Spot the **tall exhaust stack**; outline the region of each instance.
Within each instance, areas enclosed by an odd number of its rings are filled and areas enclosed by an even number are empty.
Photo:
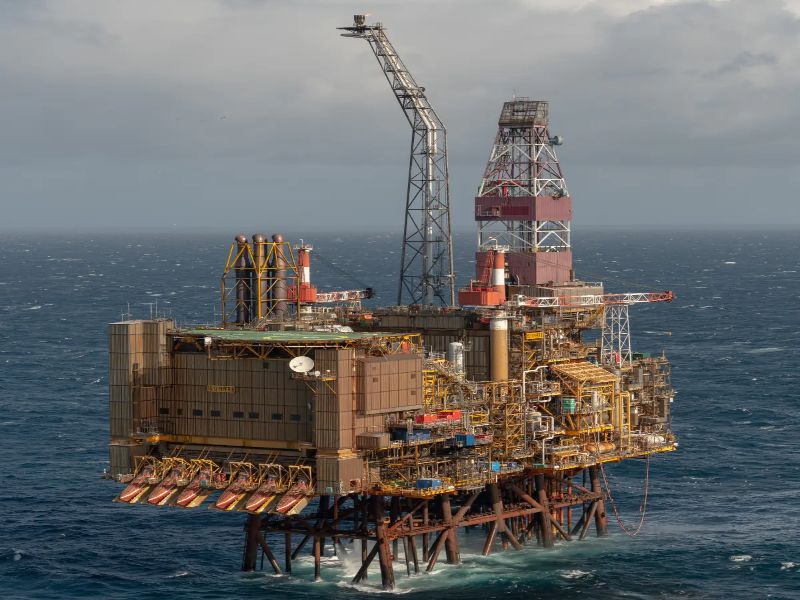
[[[508,334],[508,317],[504,314],[499,314],[492,317],[490,321],[490,379],[493,381],[504,381],[509,379],[508,343],[509,339]]]
[[[249,252],[248,251],[248,242],[247,237],[243,235],[239,235],[235,239],[238,257],[235,268],[236,290],[236,323],[239,325],[244,325],[250,322],[251,318],[252,299],[251,296],[251,272],[252,266]]]
[[[287,295],[286,269],[287,267],[286,260],[283,254],[283,247],[280,245],[284,242],[282,234],[273,234],[272,239],[275,246],[271,268],[271,277],[274,281],[272,288],[272,312],[278,320],[283,320],[288,316]]]
[[[311,285],[311,275],[310,260],[312,247],[302,243],[297,249],[297,262],[299,278],[298,291],[298,297],[301,303],[312,303],[316,301],[317,297],[317,288]]]
[[[253,316],[258,319],[263,318],[267,313],[269,284],[266,275],[266,252],[265,243],[266,237],[262,234],[255,234],[252,236],[254,260],[255,276],[253,280]]]

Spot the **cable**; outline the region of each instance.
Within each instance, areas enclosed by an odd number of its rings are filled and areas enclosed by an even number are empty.
[[[347,271],[326,258],[320,253],[315,253],[314,258],[320,261],[327,266],[357,284],[360,288],[365,289],[369,286],[350,272]]]
[[[645,478],[643,488],[643,499],[640,508],[641,517],[636,529],[632,531],[626,527],[621,518],[616,504],[611,494],[611,490],[607,480],[604,468],[601,461],[600,468],[607,494],[613,510],[616,519],[620,527],[628,536],[633,537],[637,536],[640,532],[644,524],[645,520],[648,497],[649,485],[649,461],[650,457],[648,453],[646,460]]]

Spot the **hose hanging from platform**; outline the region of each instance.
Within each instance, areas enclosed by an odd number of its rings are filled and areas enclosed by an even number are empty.
[[[649,485],[649,461],[650,457],[648,453],[646,457],[646,463],[645,476],[643,488],[643,499],[640,507],[641,519],[635,530],[631,530],[626,527],[621,518],[618,511],[617,506],[611,494],[611,490],[607,480],[602,461],[599,464],[601,473],[608,497],[611,506],[618,524],[624,533],[631,537],[637,536],[640,532],[644,524],[646,513]]]

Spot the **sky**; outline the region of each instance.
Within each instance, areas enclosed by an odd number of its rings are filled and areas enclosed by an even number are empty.
[[[365,12],[388,28],[388,35],[448,128],[452,225],[460,231],[472,230],[472,203],[494,137],[501,104],[515,95],[550,101],[551,133],[564,136],[559,156],[575,206],[574,228],[745,228],[769,225],[800,227],[800,0],[450,0],[375,0],[362,5],[335,0],[0,0],[0,229],[18,231],[37,229],[201,229],[321,231],[402,231],[410,130],[366,42],[340,37],[335,27],[351,24],[353,12]]]

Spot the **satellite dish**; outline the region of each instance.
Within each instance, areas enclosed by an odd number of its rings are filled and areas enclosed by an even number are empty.
[[[289,362],[289,366],[292,371],[298,373],[306,373],[310,371],[314,366],[314,360],[307,356],[299,356],[294,358]]]

